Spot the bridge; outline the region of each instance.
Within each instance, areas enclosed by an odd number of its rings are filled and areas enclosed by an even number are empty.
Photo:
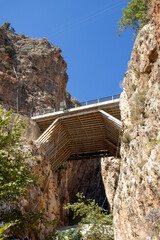
[[[36,113],[32,118],[38,125],[42,133],[42,134],[37,140],[41,145],[44,149],[52,165],[52,169],[55,170],[60,166],[72,155],[83,154],[87,153],[91,154],[97,152],[107,151],[111,154],[115,156],[118,154],[119,137],[122,131],[122,124],[120,119],[119,98],[119,94],[114,96],[102,99],[93,100],[85,104],[81,104],[81,106],[69,109],[52,112],[43,111],[42,113]]]

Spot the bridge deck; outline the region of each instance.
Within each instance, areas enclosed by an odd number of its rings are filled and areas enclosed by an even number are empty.
[[[43,133],[42,134],[37,141],[42,145],[46,152],[48,157],[52,163],[53,170],[55,170],[65,161],[69,158],[71,154],[83,153],[90,152],[96,152],[104,150],[108,150],[111,154],[115,155],[117,150],[117,146],[119,139],[119,135],[121,131],[122,127],[120,119],[119,99],[104,102],[76,108],[43,115],[39,116],[32,117],[32,119],[36,121],[40,128]]]

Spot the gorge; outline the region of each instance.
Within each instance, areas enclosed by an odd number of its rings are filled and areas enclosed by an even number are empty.
[[[63,209],[63,205],[69,202],[74,203],[76,192],[83,192],[86,197],[95,199],[98,204],[106,209],[113,211],[114,233],[115,240],[158,240],[160,236],[160,146],[159,142],[160,136],[160,59],[160,47],[159,43],[160,39],[159,33],[160,25],[159,17],[160,7],[157,1],[152,0],[152,19],[139,31],[123,83],[124,88],[120,98],[120,104],[121,118],[123,129],[121,136],[120,157],[114,152],[109,151],[103,155],[98,153],[94,156],[75,156],[75,160],[71,157],[66,161],[55,171],[52,170],[52,165],[44,149],[36,140],[42,133],[37,124],[30,118],[32,113],[45,109],[59,110],[61,102],[66,102],[66,106],[73,106],[73,103],[66,90],[66,86],[68,79],[66,71],[67,65],[64,60],[60,49],[51,44],[44,38],[39,40],[15,34],[4,28],[0,27],[0,104],[7,109],[17,109],[17,75],[19,79],[19,113],[31,127],[27,131],[24,137],[24,149],[30,149],[32,156],[29,163],[34,172],[37,176],[41,176],[40,184],[31,191],[27,200],[23,200],[21,204],[24,211],[37,210],[42,209],[50,220],[56,219],[59,227],[73,223],[69,217],[69,211]],[[37,231],[29,233],[31,239],[44,239],[47,234],[53,230],[50,226],[46,227],[42,225],[40,235]],[[9,54],[6,47],[12,49]],[[14,67],[16,71],[15,75]]]

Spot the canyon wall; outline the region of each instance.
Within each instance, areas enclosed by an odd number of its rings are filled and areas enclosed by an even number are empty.
[[[66,86],[68,79],[67,72],[66,74],[67,66],[62,56],[60,48],[56,47],[52,44],[50,44],[46,38],[39,39],[35,39],[13,33],[10,31],[1,27],[0,28],[0,103],[7,109],[11,108],[17,111],[17,95],[18,97],[18,109],[20,113],[25,114],[29,116],[34,112],[40,111],[47,108],[52,109],[58,109],[60,106],[60,102],[66,100]],[[19,82],[17,88],[17,78]]]
[[[117,190],[115,194],[113,211],[114,215],[115,240],[143,240],[160,239],[160,227],[159,223],[160,219],[160,142],[160,83],[160,52],[158,38],[158,28],[154,20],[144,27],[139,33],[135,42],[130,62],[128,64],[128,69],[124,79],[124,89],[120,99],[121,116],[124,130],[121,140],[121,154],[120,171]]]

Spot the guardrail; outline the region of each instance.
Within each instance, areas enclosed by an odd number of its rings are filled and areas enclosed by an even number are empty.
[[[63,106],[63,105],[58,108],[52,109],[42,109],[41,111],[33,113],[33,114],[30,115],[32,116],[36,116],[43,115],[49,113],[58,112],[56,111],[66,110],[74,108],[76,108],[89,105],[100,103],[107,101],[119,99],[120,98],[120,94],[115,95],[102,98],[91,100],[83,102],[78,102],[78,101],[74,104],[75,105],[68,108]]]

